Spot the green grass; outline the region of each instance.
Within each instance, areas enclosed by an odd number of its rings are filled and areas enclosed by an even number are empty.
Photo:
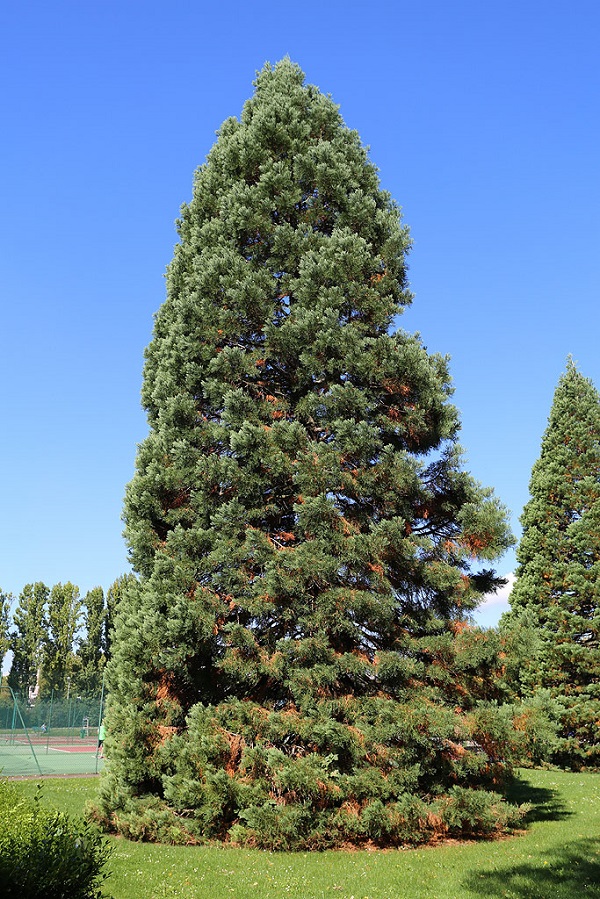
[[[114,838],[108,889],[113,899],[162,899],[169,896],[190,899],[279,899],[287,896],[305,899],[551,899],[579,899],[583,897],[600,897],[600,773],[577,774],[553,771],[526,771],[515,787],[513,800],[533,803],[529,827],[525,834],[498,841],[448,845],[424,849],[377,852],[272,853],[215,847],[175,847],[133,843]],[[94,796],[96,781],[92,779],[46,780],[43,789],[44,801],[75,815],[81,812],[86,801]],[[23,791],[34,792],[37,786],[31,781],[20,784]]]

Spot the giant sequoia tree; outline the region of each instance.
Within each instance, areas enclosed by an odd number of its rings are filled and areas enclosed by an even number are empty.
[[[600,670],[600,398],[593,384],[579,372],[571,359],[556,389],[540,455],[532,470],[529,499],[522,514],[523,535],[517,553],[519,565],[512,594],[510,619],[517,620],[526,612],[534,621],[541,641],[538,656],[523,678],[531,693],[546,687],[561,708],[561,735],[555,760],[576,766],[600,764],[600,695],[598,691]]]
[[[397,843],[443,832],[492,831],[506,823],[512,812],[489,787],[499,782],[509,734],[490,706],[478,705],[490,667],[486,638],[461,623],[496,578],[478,562],[496,558],[510,540],[502,507],[462,469],[456,437],[459,426],[445,359],[427,353],[418,338],[392,329],[394,319],[410,301],[404,266],[409,238],[356,133],[346,128],[333,101],[305,83],[301,70],[286,60],[263,70],[239,120],[227,119],[206,161],[196,174],[192,201],[182,212],[166,301],[157,315],[153,340],[147,351],[142,397],[151,424],[126,496],[126,526],[133,564],[140,576],[120,602],[110,679],[107,747],[111,763],[103,782],[101,813],[109,825],[128,834],[163,839],[223,838],[255,845],[306,847],[365,841]]]

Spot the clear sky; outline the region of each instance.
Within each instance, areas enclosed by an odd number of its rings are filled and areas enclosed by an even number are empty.
[[[288,54],[340,107],[346,123],[360,132],[383,183],[402,207],[414,240],[409,269],[415,303],[399,324],[420,333],[428,349],[450,355],[468,468],[510,507],[515,534],[556,384],[570,352],[584,374],[600,386],[599,324],[600,224],[600,5],[594,0],[489,0],[411,0],[226,3],[106,0],[100,3],[30,1],[1,5],[0,28],[2,163],[0,170],[0,247],[2,271],[2,348],[0,356],[0,586],[16,594],[29,581],[75,581],[83,593],[97,584],[106,587],[128,568],[120,518],[124,488],[133,473],[136,448],[147,432],[139,400],[144,349],[151,337],[152,316],[164,299],[164,271],[171,258],[179,205],[190,198],[193,170],[202,163],[224,118],[239,114],[257,69]],[[481,623],[493,624],[504,606],[496,602],[480,614]],[[513,552],[498,563],[501,574],[514,570]]]

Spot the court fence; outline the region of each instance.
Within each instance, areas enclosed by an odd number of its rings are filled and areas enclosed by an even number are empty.
[[[103,689],[99,695],[85,696],[64,695],[53,692],[48,698],[33,700],[21,696],[5,684],[0,689],[0,777],[31,777],[85,774],[98,774],[103,764],[103,753],[99,743],[99,730],[103,717],[105,696]]]

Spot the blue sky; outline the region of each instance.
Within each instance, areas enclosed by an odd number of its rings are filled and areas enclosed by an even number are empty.
[[[97,584],[106,587],[128,567],[120,517],[125,484],[133,474],[136,447],[147,431],[139,400],[143,351],[151,337],[152,317],[164,298],[164,269],[171,259],[179,205],[190,198],[193,171],[204,159],[224,118],[239,114],[257,69],[288,54],[324,92],[332,94],[349,126],[358,130],[380,172],[381,181],[402,207],[414,240],[409,269],[415,302],[400,324],[419,333],[430,350],[450,355],[468,468],[510,507],[515,534],[557,381],[571,352],[583,373],[600,386],[598,343],[600,263],[600,66],[598,58],[600,7],[596,2],[441,2],[339,2],[172,3],[105,0],[102,4],[31,0],[26,4],[4,4],[0,13],[2,160],[0,171],[0,248],[2,268],[2,351],[0,355],[0,586],[16,594],[28,581],[74,581],[83,593]],[[494,624],[503,605],[495,602],[479,614],[481,623]],[[498,563],[502,574],[514,570],[513,552]]]

